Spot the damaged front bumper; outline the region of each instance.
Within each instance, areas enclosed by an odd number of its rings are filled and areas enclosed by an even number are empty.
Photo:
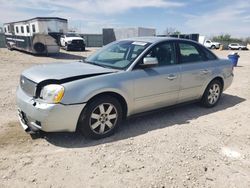
[[[78,120],[81,112],[86,104],[67,105],[61,104],[51,104],[43,103],[29,96],[19,87],[17,91],[17,97],[18,115],[20,123],[24,130],[28,132],[35,132],[41,130],[47,132],[74,132],[76,129]]]

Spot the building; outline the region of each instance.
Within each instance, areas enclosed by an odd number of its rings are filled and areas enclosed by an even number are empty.
[[[122,39],[136,37],[154,36],[156,35],[156,29],[152,28],[147,28],[139,27],[137,28],[104,28],[103,31],[103,44],[105,45],[111,42]]]

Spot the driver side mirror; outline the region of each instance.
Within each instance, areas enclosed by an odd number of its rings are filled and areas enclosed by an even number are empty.
[[[157,58],[153,57],[147,57],[143,58],[143,63],[139,65],[142,67],[150,67],[158,65],[158,61]]]

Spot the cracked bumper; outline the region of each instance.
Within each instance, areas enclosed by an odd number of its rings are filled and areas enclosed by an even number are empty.
[[[23,128],[27,130],[29,128],[33,130],[41,130],[47,132],[75,132],[78,120],[78,119],[82,110],[86,104],[69,105],[59,104],[52,104],[42,103],[29,96],[24,93],[20,87],[19,87],[17,91],[17,96],[16,100],[19,112],[19,119],[21,124]]]

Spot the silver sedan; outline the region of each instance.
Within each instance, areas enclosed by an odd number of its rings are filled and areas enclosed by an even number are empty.
[[[41,130],[47,132],[53,132],[64,131],[73,132],[79,129],[86,137],[97,138],[102,138],[113,134],[123,120],[127,117],[135,114],[181,103],[189,101],[199,101],[206,107],[212,107],[216,105],[221,97],[221,93],[231,85],[233,78],[233,67],[230,61],[220,59],[207,49],[199,44],[193,41],[172,38],[149,37],[145,38],[136,38],[118,41],[112,43],[104,47],[88,58],[80,62],[74,62],[66,64],[53,64],[36,66],[24,71],[21,76],[20,80],[20,84],[17,91],[17,104],[19,111],[19,115],[20,123],[27,132],[32,132]]]

